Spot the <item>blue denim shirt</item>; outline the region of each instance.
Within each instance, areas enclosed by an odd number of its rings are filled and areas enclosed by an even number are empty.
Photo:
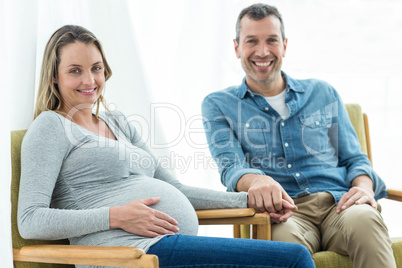
[[[351,123],[346,109],[335,89],[327,83],[318,79],[296,80],[281,72],[286,79],[286,96],[285,101],[290,110],[290,116],[284,120],[280,116],[267,102],[262,95],[254,93],[248,88],[244,79],[242,85],[230,87],[224,90],[212,93],[205,98],[202,105],[203,122],[209,146],[211,153],[218,165],[222,183],[226,186],[228,191],[236,191],[236,186],[240,177],[248,173],[268,175],[280,183],[292,198],[296,198],[319,192],[328,192],[333,195],[337,204],[343,194],[348,191],[354,178],[363,174],[367,175],[372,179],[374,186],[375,198],[379,199],[387,195],[385,184],[373,170],[367,157],[361,150],[357,136]]]

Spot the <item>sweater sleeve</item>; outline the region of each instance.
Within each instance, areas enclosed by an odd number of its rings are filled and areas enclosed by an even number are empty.
[[[72,146],[66,136],[66,131],[61,120],[57,114],[53,112],[44,112],[32,123],[23,140],[21,152],[21,176],[18,209],[18,225],[21,236],[26,239],[45,239],[52,240],[69,238],[95,232],[109,229],[109,208],[102,208],[86,210],[75,210],[55,209],[50,207],[51,200],[53,191],[61,169],[63,162],[72,148]]]
[[[139,133],[131,123],[123,116],[119,115],[119,118],[124,118],[124,122],[119,122],[120,127],[122,128],[125,134],[133,145],[146,151],[152,158],[156,166],[154,177],[155,179],[159,179],[172,185],[182,192],[189,200],[194,208],[195,209],[207,209],[230,208],[247,208],[248,195],[247,192],[227,192],[219,191],[203,188],[188,186],[183,184],[178,180],[175,177],[169,170],[161,166],[161,163],[157,159],[150,149],[142,139]]]

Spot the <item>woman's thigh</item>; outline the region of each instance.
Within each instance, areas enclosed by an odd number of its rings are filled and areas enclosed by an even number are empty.
[[[226,238],[205,237],[191,236],[175,235],[173,236],[167,236],[151,247],[147,253],[157,255],[160,263],[160,267],[195,267],[199,268],[204,267],[220,267],[218,268],[228,267],[237,268],[242,267],[246,268],[257,267],[283,267],[305,268],[314,267],[311,257],[308,251],[304,246],[297,244],[261,240]]]

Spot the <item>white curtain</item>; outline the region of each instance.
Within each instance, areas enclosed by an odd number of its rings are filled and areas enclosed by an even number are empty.
[[[2,74],[0,78],[0,98],[3,102],[0,106],[0,113],[2,116],[0,128],[0,253],[1,265],[7,268],[12,267],[11,229],[10,212],[11,212],[10,195],[11,162],[10,159],[10,133],[9,102],[9,92],[6,88],[6,68],[7,70],[6,64],[7,60],[5,51],[6,47],[3,41],[0,44],[0,51],[4,53],[0,53],[0,73]],[[4,3],[0,1],[0,28],[0,36],[5,37],[5,14]]]
[[[148,87],[136,41],[128,8],[127,1],[123,0],[114,1],[110,0],[89,0],[85,1],[75,0],[58,1],[44,0],[25,1],[21,0],[11,1],[1,0],[0,11],[1,35],[1,93],[0,97],[2,101],[0,108],[2,119],[0,138],[1,149],[0,156],[0,245],[1,267],[12,267],[10,220],[10,180],[11,176],[10,159],[10,130],[27,129],[32,121],[35,98],[44,48],[51,34],[60,27],[66,24],[77,24],[85,27],[93,32],[102,42],[106,56],[113,72],[111,79],[107,82],[105,96],[110,109],[122,110],[137,127],[141,127],[145,137],[150,136],[150,122],[158,126],[158,120],[151,120],[151,94]],[[154,135],[157,140],[164,141],[163,132],[159,132]],[[164,150],[160,150],[156,153],[164,154]]]

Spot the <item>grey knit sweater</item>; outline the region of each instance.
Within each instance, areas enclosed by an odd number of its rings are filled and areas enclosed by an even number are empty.
[[[151,238],[129,233],[121,229],[109,229],[109,207],[122,205],[135,200],[151,197],[161,197],[160,201],[151,207],[173,217],[178,221],[181,235],[197,235],[198,223],[194,209],[247,207],[247,193],[230,193],[191,187],[183,185],[158,163],[157,159],[143,142],[138,132],[121,112],[105,113],[100,116],[116,136],[117,141],[102,137],[79,126],[54,112],[42,112],[31,125],[23,140],[21,165],[22,165],[18,215],[19,232],[26,239],[61,239],[68,238],[72,244],[87,245],[135,246],[148,250],[150,246],[159,241],[161,237]]]

